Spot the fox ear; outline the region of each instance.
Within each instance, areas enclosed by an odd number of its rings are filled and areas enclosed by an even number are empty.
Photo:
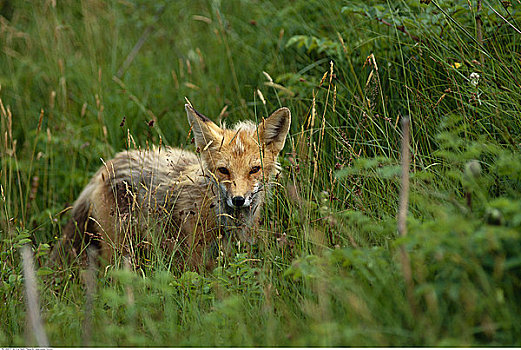
[[[284,107],[277,110],[265,120],[259,124],[258,128],[260,140],[266,147],[270,147],[277,153],[283,149],[285,142],[285,140],[289,130],[291,122],[291,113],[289,109]]]
[[[185,104],[185,110],[186,110],[188,119],[194,133],[194,135],[196,146],[200,148],[201,150],[206,149],[212,145],[216,145],[220,143],[223,136],[223,130],[210,120],[210,119],[196,111],[193,107],[188,104]]]

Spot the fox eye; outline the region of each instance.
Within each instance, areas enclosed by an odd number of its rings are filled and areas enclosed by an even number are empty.
[[[221,174],[225,175],[229,175],[230,174],[228,169],[224,167],[220,167],[217,169]]]
[[[255,166],[250,170],[250,174],[254,174],[258,172],[260,170],[260,166]]]

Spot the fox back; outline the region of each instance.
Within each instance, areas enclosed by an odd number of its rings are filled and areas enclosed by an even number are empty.
[[[255,237],[260,212],[271,177],[278,171],[277,156],[284,146],[291,119],[289,108],[281,108],[257,125],[250,121],[240,122],[232,129],[221,128],[189,105],[185,105],[197,149],[195,153],[168,147],[126,151],[119,153],[99,169],[73,205],[72,217],[65,228],[62,240],[55,250],[54,256],[71,253],[77,256],[88,244],[100,250],[105,262],[113,262],[115,252],[131,258],[137,251],[156,241],[166,253],[172,255],[180,268],[210,266],[220,239],[250,241]]]

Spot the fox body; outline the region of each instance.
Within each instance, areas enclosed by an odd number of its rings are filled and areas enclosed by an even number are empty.
[[[61,248],[69,247],[77,255],[88,242],[101,249],[101,255],[108,261],[113,260],[115,252],[131,256],[141,243],[155,241],[170,254],[179,255],[175,258],[181,266],[198,267],[208,263],[209,248],[216,245],[218,238],[235,237],[243,241],[251,240],[255,233],[268,182],[278,169],[277,156],[282,149],[290,126],[291,116],[288,108],[280,108],[257,126],[251,121],[240,122],[231,129],[221,128],[187,104],[185,107],[199,155],[184,150],[167,147],[144,150],[132,150],[119,153],[98,170],[73,205],[72,218],[65,228]]]

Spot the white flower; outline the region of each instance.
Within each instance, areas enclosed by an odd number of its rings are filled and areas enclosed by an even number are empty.
[[[475,87],[477,86],[479,82],[480,76],[478,73],[472,72],[474,73],[471,73],[469,78],[470,80],[470,84]]]

